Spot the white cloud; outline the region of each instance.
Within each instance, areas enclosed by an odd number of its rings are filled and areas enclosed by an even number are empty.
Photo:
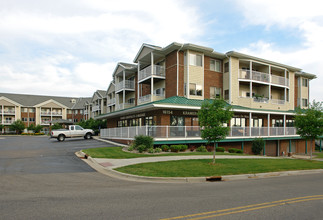
[[[185,2],[166,0],[159,4],[148,1],[123,1],[83,0],[79,1],[73,0],[68,1],[60,0],[55,1],[35,0],[26,1],[22,0],[14,0],[8,1],[0,0],[0,84],[1,92],[32,93],[36,94],[90,96],[96,89],[106,89],[110,82],[115,65],[120,61],[131,62],[135,56],[142,43],[150,43],[165,46],[174,41],[185,42],[196,42],[197,38],[203,34],[203,26],[199,25],[200,18],[195,8],[188,6]]]
[[[323,67],[321,56],[321,51],[323,51],[322,37],[323,35],[323,12],[319,1],[310,0],[306,1],[289,1],[291,0],[281,1],[276,0],[268,1],[247,0],[243,1],[237,1],[238,6],[241,10],[245,19],[244,21],[245,25],[261,25],[265,26],[269,32],[272,27],[279,28],[282,32],[293,31],[301,35],[303,41],[299,46],[287,51],[284,48],[276,46],[274,42],[267,42],[260,40],[243,48],[240,49],[240,51],[260,57],[280,62],[286,64],[301,68],[306,72],[315,74],[318,78],[312,81],[311,82],[311,89],[310,93],[311,99],[322,101],[321,91],[321,87],[323,75],[322,71]]]

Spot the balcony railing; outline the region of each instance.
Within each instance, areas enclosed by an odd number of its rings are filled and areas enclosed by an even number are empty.
[[[119,110],[132,107],[136,105],[133,103],[121,103],[122,104],[118,104],[116,107],[116,110]]]
[[[253,100],[255,102],[264,103],[268,103],[269,101],[269,99],[268,98],[254,97]]]
[[[139,72],[139,81],[146,78],[150,76],[156,76],[165,77],[165,68],[163,66],[157,65],[153,65],[153,72],[151,66],[149,66],[144,69],[140,71]]]
[[[0,110],[0,113],[4,112],[2,113],[6,114],[15,114],[15,110],[9,110],[3,109],[5,110]]]
[[[100,109],[100,105],[96,105],[92,107],[92,112],[99,111]]]
[[[150,102],[151,100],[151,94],[150,94],[143,96],[139,97],[138,102],[138,104],[147,103],[145,102]]]
[[[134,90],[135,86],[135,82],[132,80],[124,80],[126,81],[122,81],[116,84],[116,91],[118,91],[124,89],[129,89]]]
[[[53,110],[52,115],[55,116],[61,116],[62,114],[62,112],[54,112]]]
[[[11,124],[16,120],[5,120],[4,119],[3,124]],[[1,120],[0,122],[1,124]]]
[[[285,104],[285,100],[273,99],[271,101],[272,104],[281,104],[281,105]]]
[[[288,78],[283,77],[274,75],[271,75],[271,82],[272,84],[276,84],[285,86],[289,86],[289,82]]]
[[[43,125],[49,125],[50,124],[50,120],[42,120],[41,123]]]
[[[110,99],[107,99],[107,105],[112,105],[116,103],[116,99],[114,98]]]
[[[198,126],[137,126],[135,127],[119,127],[115,128],[101,129],[100,133],[102,138],[121,139],[134,139],[134,136],[139,135],[143,135],[150,136],[154,138],[166,139],[170,138],[185,139],[201,139],[201,128]],[[270,127],[268,131],[268,127],[231,127],[228,138],[243,137],[255,137],[286,136],[297,135],[295,127],[277,127]]]

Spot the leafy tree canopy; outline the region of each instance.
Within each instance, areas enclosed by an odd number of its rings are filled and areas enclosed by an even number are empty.
[[[25,125],[23,121],[19,120],[14,121],[10,126],[10,129],[16,131],[17,134],[21,134],[24,129],[25,129]]]

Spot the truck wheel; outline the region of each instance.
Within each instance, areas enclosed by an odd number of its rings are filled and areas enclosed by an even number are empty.
[[[65,140],[65,136],[61,134],[61,135],[58,136],[57,140],[60,141],[64,141]]]
[[[87,133],[84,138],[87,139],[91,139],[92,137],[91,133]]]

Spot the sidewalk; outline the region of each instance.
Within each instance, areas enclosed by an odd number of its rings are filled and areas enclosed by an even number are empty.
[[[167,183],[190,182],[206,182],[209,177],[150,177],[140,176],[122,173],[114,170],[115,168],[141,163],[155,162],[176,160],[199,159],[212,159],[214,155],[197,155],[195,156],[170,156],[152,157],[148,157],[125,159],[93,158],[89,157],[83,160],[85,162],[94,169],[101,173],[109,176],[115,178],[132,181],[141,182],[158,182],[162,183],[169,182]],[[251,174],[229,175],[222,176],[219,178],[223,181],[250,179],[265,178],[283,176],[323,173],[323,169],[319,169],[315,170],[307,170],[275,172],[265,173]],[[222,155],[218,155],[215,159],[228,159],[232,158],[241,159],[255,159],[259,158],[264,159],[282,159],[278,157],[249,156],[238,156]],[[79,158],[84,158],[85,154],[80,151],[75,153]]]

